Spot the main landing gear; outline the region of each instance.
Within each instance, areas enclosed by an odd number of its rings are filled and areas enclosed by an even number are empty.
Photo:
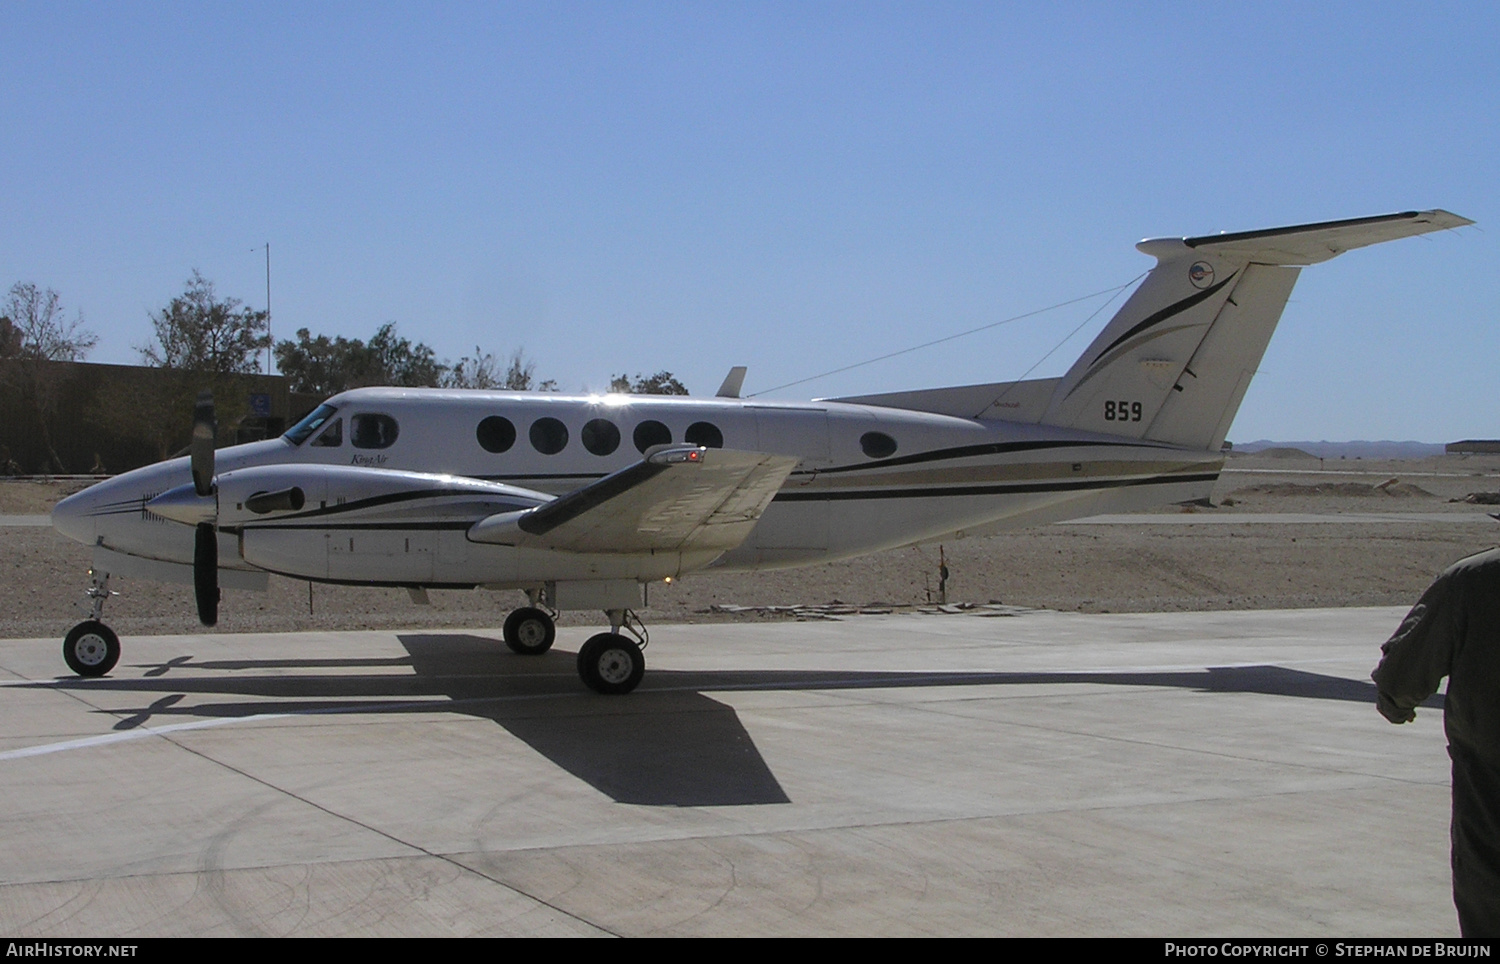
[[[505,642],[512,651],[520,655],[541,655],[548,651],[555,640],[556,630],[554,616],[534,605],[514,610],[505,620],[503,633]]]
[[[580,678],[591,689],[604,695],[623,695],[635,689],[644,675],[645,665],[643,650],[649,641],[649,635],[640,619],[632,610],[607,610],[611,631],[592,636],[577,653],[577,667]],[[504,639],[508,647],[516,654],[534,656],[547,653],[556,638],[555,613],[542,608],[536,595],[530,594],[532,605],[514,610],[504,623]]]
[[[604,695],[623,695],[635,689],[644,675],[645,665],[643,650],[650,639],[645,627],[632,610],[610,610],[606,612],[612,630],[592,636],[580,649],[577,656],[577,666],[580,677],[588,687]],[[633,640],[619,632],[623,628],[637,639]]]
[[[112,593],[109,589],[109,574],[90,569],[91,584],[86,593],[90,600],[90,618],[76,625],[65,637],[63,648],[64,660],[71,670],[82,677],[98,677],[106,674],[115,667],[122,653],[118,637],[112,630],[101,622],[104,604]]]

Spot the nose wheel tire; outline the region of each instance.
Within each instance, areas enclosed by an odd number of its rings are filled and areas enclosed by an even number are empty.
[[[634,690],[643,677],[645,666],[644,656],[637,644],[627,637],[614,633],[601,633],[590,638],[578,652],[578,673],[587,686],[599,693],[607,695],[623,695]]]
[[[89,620],[76,625],[65,637],[63,648],[64,659],[70,669],[82,677],[98,677],[106,674],[116,666],[121,654],[120,644],[116,634],[101,622]]]
[[[554,620],[543,610],[524,606],[512,612],[505,620],[503,634],[506,644],[513,652],[523,655],[541,655],[549,650],[555,639],[556,629]]]

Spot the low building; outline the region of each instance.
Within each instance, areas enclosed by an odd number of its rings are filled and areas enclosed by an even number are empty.
[[[183,449],[189,441],[194,400],[203,389],[214,392],[221,446],[275,436],[322,400],[290,391],[287,378],[276,375],[223,375],[136,366],[31,360],[0,359],[0,468],[10,474],[116,473],[166,458]]]
[[[1447,443],[1444,450],[1448,454],[1500,454],[1500,440],[1471,439]]]

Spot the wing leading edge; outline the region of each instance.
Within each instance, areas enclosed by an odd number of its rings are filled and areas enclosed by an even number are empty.
[[[470,541],[585,553],[622,553],[728,551],[745,540],[796,463],[796,458],[762,453],[680,446],[654,452],[640,462],[536,508],[490,516],[469,528]]]

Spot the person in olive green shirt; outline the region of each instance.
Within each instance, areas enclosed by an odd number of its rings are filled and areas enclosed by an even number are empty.
[[[1452,765],[1453,808],[1451,830],[1454,899],[1462,933],[1465,938],[1500,937],[1500,551],[1500,547],[1463,559],[1444,572],[1423,595],[1382,649],[1383,657],[1371,676],[1377,687],[1377,709],[1388,721],[1399,724],[1414,720],[1416,706],[1435,693],[1444,675],[1449,679],[1443,714]]]

